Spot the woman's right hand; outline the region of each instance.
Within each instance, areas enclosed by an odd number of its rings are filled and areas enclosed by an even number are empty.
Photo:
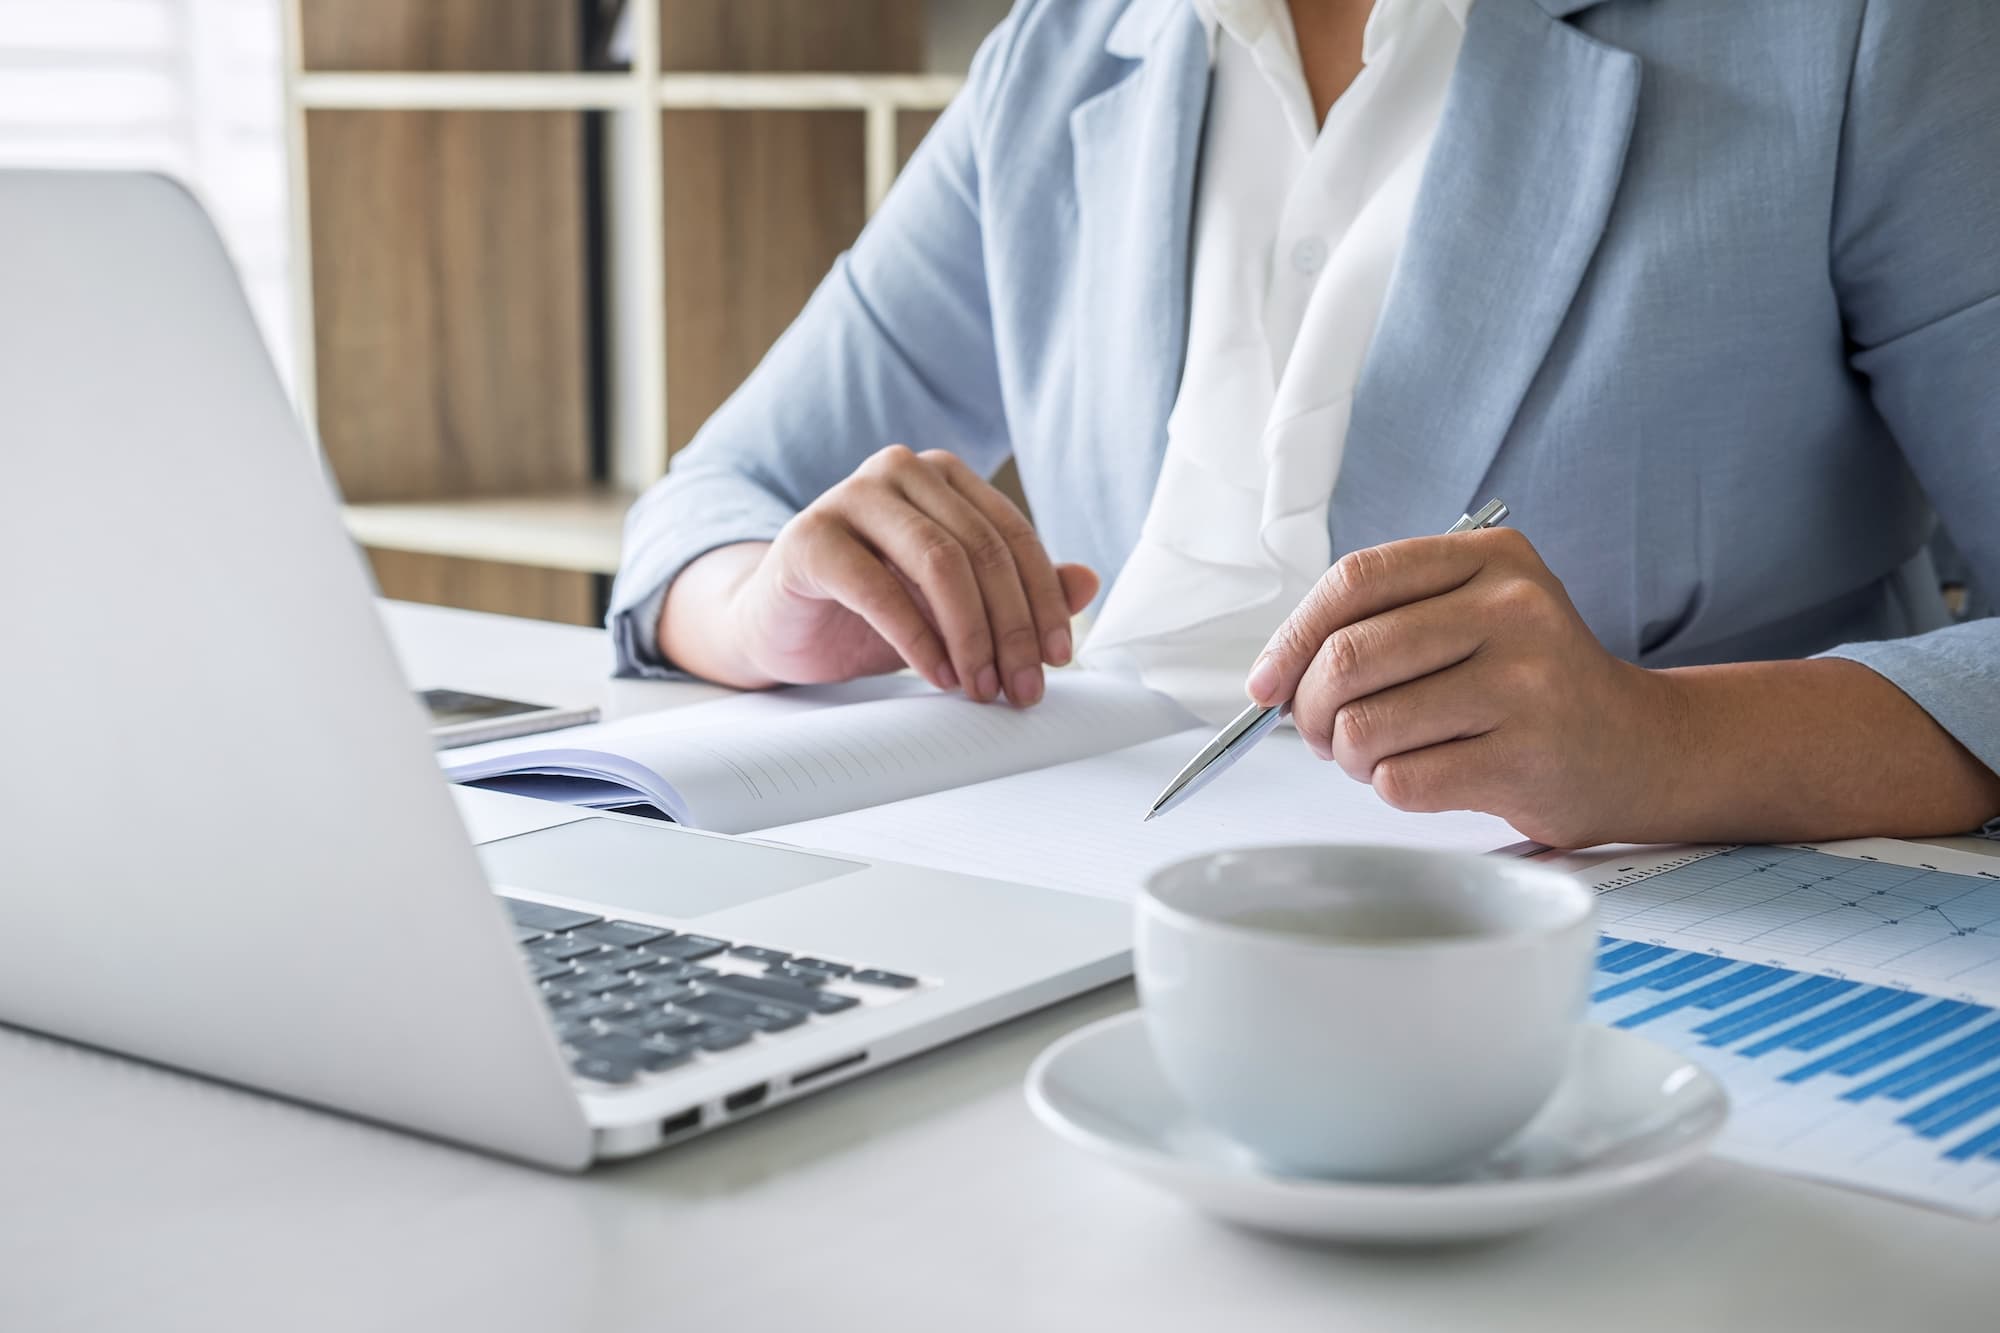
[[[1072,658],[1070,618],[1094,597],[1099,580],[1087,566],[1052,563],[1023,512],[955,455],[938,449],[919,454],[899,445],[883,449],[793,518],[772,542],[721,547],[692,562],[671,585],[658,630],[665,658],[699,676],[745,688],[842,680],[911,667],[933,684],[985,703],[1003,694],[1018,707],[1035,703],[1043,694],[1043,664],[1063,665]]]

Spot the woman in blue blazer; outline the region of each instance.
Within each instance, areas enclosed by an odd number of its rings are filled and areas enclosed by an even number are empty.
[[[1925,549],[1940,518],[1986,588],[2000,587],[2000,14],[1990,0],[1478,0],[1471,12],[1400,260],[1360,378],[1329,523],[1336,565],[1277,635],[1247,685],[1261,702],[1288,700],[1309,743],[1401,807],[1488,809],[1544,842],[1740,840],[1957,832],[2000,813],[2000,620],[1949,626]],[[1189,0],[1021,0],[870,225],[759,368],[633,511],[609,619],[627,672],[688,671],[742,686],[837,678],[910,664],[940,686],[1026,704],[1039,697],[1041,664],[1068,660],[1067,619],[1125,564],[1154,491],[1186,348],[1190,215],[1211,66],[1207,35]],[[1468,642],[1442,671],[1393,613],[1448,594]],[[1491,494],[1510,500],[1517,526],[1478,537],[1423,538]],[[1038,533],[980,479],[1015,457]]]

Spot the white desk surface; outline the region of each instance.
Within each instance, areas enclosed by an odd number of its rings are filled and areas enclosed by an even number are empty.
[[[1587,1220],[1508,1242],[1439,1251],[1352,1251],[1281,1242],[1222,1227],[1074,1152],[1033,1122],[1019,1088],[1031,1058],[1061,1033],[1132,1004],[1119,985],[656,1156],[577,1178],[550,1175],[8,1030],[0,1030],[0,1329],[13,1333],[101,1330],[302,1333],[824,1328],[882,1330],[1426,1330],[1992,1330],[2000,1327],[2000,1228],[1715,1163]],[[605,682],[605,646],[597,633],[394,605],[387,613],[414,680],[634,711],[700,696],[696,687]]]

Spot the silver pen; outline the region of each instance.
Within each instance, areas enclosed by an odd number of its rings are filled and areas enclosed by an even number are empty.
[[[1229,768],[1276,726],[1283,714],[1285,705],[1264,706],[1252,703],[1224,727],[1167,785],[1144,816],[1146,821],[1179,806]],[[1510,511],[1505,503],[1494,498],[1473,513],[1464,515],[1447,531],[1447,535],[1493,527],[1506,519]]]

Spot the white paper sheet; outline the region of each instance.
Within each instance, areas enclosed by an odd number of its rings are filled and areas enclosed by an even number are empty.
[[[1485,851],[1519,842],[1520,836],[1498,817],[1474,813],[1414,814],[1397,811],[1336,767],[1315,758],[1294,731],[1277,731],[1201,794],[1164,816],[1142,823],[1144,812],[1174,773],[1212,737],[1205,726],[1067,764],[826,818],[763,830],[759,837],[840,853],[892,860],[1120,899],[1132,896],[1152,869],[1181,858],[1228,847],[1307,841],[1370,843]]]

